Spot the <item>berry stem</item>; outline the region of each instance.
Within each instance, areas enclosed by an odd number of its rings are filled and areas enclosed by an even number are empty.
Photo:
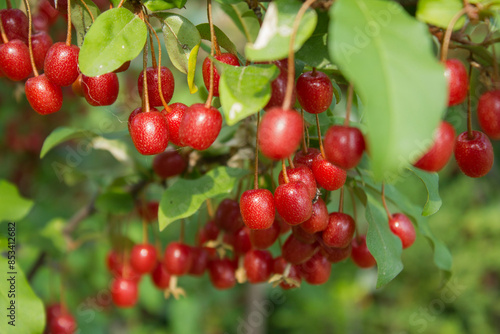
[[[93,24],[95,21],[95,19],[90,9],[87,4],[86,4],[84,0],[80,0],[81,4],[84,6],[88,13],[91,18]]]
[[[472,126],[471,105],[471,91],[470,86],[472,74],[472,65],[473,64],[469,63],[469,71],[468,75],[469,77],[467,90],[467,127],[468,137],[471,141],[473,138]],[[493,62],[496,63],[496,60]]]
[[[285,166],[285,161],[286,160],[282,159],[282,169],[283,175],[285,182],[285,183],[289,183],[289,179],[287,173],[286,164]]]
[[[153,37],[150,31],[149,36],[149,40],[151,49],[152,63],[153,68],[155,68],[159,67],[156,60],[156,57],[154,49]],[[148,20],[146,20],[148,27],[150,27]]]
[[[157,78],[158,76],[158,89],[160,97],[161,102],[167,113],[171,113],[171,109],[168,105],[164,98],[162,89],[161,76],[161,47],[160,40],[156,32],[149,22],[149,18],[144,22],[146,22],[150,30],[150,38],[151,42],[153,67],[155,67],[156,69],[156,64],[155,53],[154,53],[151,33],[152,31],[157,40],[158,46],[159,44],[158,51],[159,52],[158,59],[158,65],[157,67],[158,73]]]
[[[343,185],[340,192],[339,207],[338,212],[343,213],[344,199],[344,187]]]
[[[122,7],[125,0],[121,0],[117,7],[119,8]],[[111,5],[112,5],[112,4],[110,1]]]
[[[212,203],[210,199],[208,199],[206,200],[207,208],[207,212],[211,220],[212,218],[213,220],[214,215],[214,211]]]
[[[68,0],[67,3],[67,11],[68,23],[67,30],[66,45],[69,46],[71,45],[72,34],[71,14],[71,0]]]
[[[307,0],[303,4],[299,10],[295,19],[293,23],[292,30],[290,37],[289,49],[288,56],[288,63],[287,84],[286,91],[282,107],[283,109],[287,110],[291,108],[293,103],[292,98],[294,85],[295,75],[294,52],[294,48],[295,40],[300,23],[301,20],[306,11],[315,0]]]
[[[255,150],[255,161],[254,180],[254,189],[258,189],[258,167],[259,163],[258,154],[258,137],[260,121],[260,112],[257,112],[257,124]]]
[[[453,16],[448,25],[443,40],[441,51],[441,57],[440,59],[442,63],[446,62],[449,45],[453,29],[456,23],[460,18],[460,17],[466,13],[467,13],[467,9],[463,7],[463,9]]]
[[[348,92],[346,109],[346,113],[345,117],[344,126],[347,127],[349,126],[351,110],[352,109],[353,93],[353,86],[351,82],[348,87]]]
[[[306,125],[304,117],[304,111],[305,110],[301,109],[301,113],[303,125],[302,143],[302,149],[303,153],[307,154],[308,148],[307,149],[306,138]]]
[[[24,0],[28,16],[29,25],[28,34],[28,43],[30,59],[31,65],[35,76],[36,78],[39,74],[36,67],[34,59],[32,44],[32,17],[31,8],[28,0]],[[3,32],[4,34],[3,27],[2,28],[2,39],[3,37]]]
[[[145,219],[143,217],[142,222],[143,238],[142,240],[143,244],[147,244],[148,242],[148,237],[147,224]]]
[[[6,0],[7,9],[11,9],[12,7],[11,0]]]
[[[317,129],[318,133],[318,137],[320,150],[322,157],[326,159],[326,156],[324,150],[322,141],[320,125],[319,120],[318,114],[315,114],[316,120]]]
[[[290,156],[287,158],[288,162],[288,163],[291,168],[295,168],[292,160]]]
[[[216,42],[215,41],[216,38],[213,24],[212,19],[212,7],[211,0],[207,0],[207,14],[209,22],[211,38],[212,41],[211,46],[211,52],[210,54],[213,58],[214,54],[214,50]],[[210,64],[210,77],[209,92],[205,106],[207,109],[211,107],[212,97],[213,99],[214,81],[214,63],[211,59]]]
[[[142,106],[143,112],[148,112],[150,111],[149,98],[147,86],[147,68],[148,48],[148,44],[146,40],[146,42],[143,51],[143,87]],[[143,19],[144,21],[144,17],[142,17]]]
[[[4,44],[8,43],[9,41],[7,37],[4,29],[2,20],[0,20],[0,32],[2,40]]]
[[[388,208],[386,201],[385,194],[385,185],[386,184],[382,183],[382,191],[381,189],[382,202],[388,217],[388,219],[392,219],[392,215],[389,209]]]

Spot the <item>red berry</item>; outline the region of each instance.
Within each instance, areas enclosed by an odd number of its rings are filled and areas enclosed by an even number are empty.
[[[282,256],[278,256],[280,257],[275,258],[273,262],[273,272],[276,274],[284,274],[285,269],[288,263],[287,262]],[[300,283],[302,279],[300,271],[299,266],[293,265],[291,265],[289,271],[288,276],[286,277],[294,279],[300,284]],[[294,288],[296,288],[296,286],[282,282],[281,281],[280,285],[282,289],[287,290]]]
[[[333,191],[341,188],[346,182],[347,174],[345,170],[335,165],[324,159],[320,153],[313,161],[312,170],[316,179],[318,185],[326,190]]]
[[[171,242],[167,247],[165,251],[164,258],[164,263],[165,267],[170,274],[178,276],[184,275],[188,273],[191,267],[193,259],[192,256],[191,247],[187,245],[177,242]]]
[[[43,0],[39,2],[39,14],[43,14],[47,17],[49,25],[53,25],[59,16],[59,11],[57,11],[47,0]]]
[[[157,201],[150,201],[146,203],[142,203],[137,206],[138,213],[142,219],[149,223],[159,220],[158,219],[159,202]]]
[[[276,107],[269,110],[262,119],[258,134],[258,142],[261,152],[267,157],[274,160],[280,160],[289,157],[296,149],[301,141],[303,129],[303,123],[301,115],[298,112],[290,110],[285,110],[280,107]]]
[[[442,121],[439,127],[434,134],[434,142],[430,149],[413,165],[418,168],[430,172],[438,172],[446,165],[453,153],[456,133],[452,125],[446,121]]]
[[[229,53],[223,53],[215,56],[215,59],[223,63],[234,66],[240,66],[237,56]],[[212,61],[207,57],[204,61],[202,67],[202,71],[204,83],[208,91],[209,90],[210,84],[210,69]],[[213,96],[219,96],[219,83],[220,77],[214,63],[213,68]]]
[[[48,325],[50,333],[53,334],[71,334],[76,333],[77,329],[77,325],[75,320],[72,315],[66,312],[61,312],[61,313],[53,317]]]
[[[61,41],[52,45],[49,49],[46,55],[44,65],[44,70],[45,74],[50,81],[55,84],[62,87],[71,85],[77,78],[79,74],[78,61],[78,57],[80,49],[74,45],[67,45]]]
[[[180,132],[179,134],[181,120],[185,112],[188,107],[182,103],[174,103],[169,106],[170,107],[170,111],[163,110],[162,113],[165,117],[167,119],[170,138],[170,141],[175,145],[180,147],[184,146],[180,140]]]
[[[218,228],[213,220],[210,220],[199,230],[196,239],[199,246],[203,245],[208,241],[212,240],[216,240],[219,234],[219,228]]]
[[[321,252],[327,259],[330,263],[337,263],[342,261],[350,257],[352,249],[352,243],[348,243],[350,244],[347,247],[343,248],[338,248],[328,247],[326,246],[321,248]]]
[[[67,14],[67,6],[68,0],[48,0],[50,4],[62,14]]]
[[[32,72],[28,47],[20,40],[12,40],[7,43],[0,45],[0,69],[6,77],[13,81],[18,81],[26,79]]]
[[[148,93],[148,99],[151,107],[155,107],[162,106],[161,98],[159,93],[158,78],[158,68],[148,67],[146,70],[146,77]],[[166,103],[169,103],[173,95],[175,84],[173,74],[167,67],[161,66],[161,85],[163,97]],[[143,87],[144,73],[142,70],[138,79],[138,91],[141,98],[143,97]]]
[[[316,157],[316,156],[321,154],[320,150],[319,150],[315,148],[308,148],[306,153],[303,152],[303,150],[299,150],[295,155],[293,160],[294,164],[301,164],[305,165],[312,170],[312,165],[313,161]]]
[[[244,224],[241,216],[239,204],[237,201],[230,199],[224,199],[219,205],[216,211],[214,219],[215,223],[218,228],[227,232],[234,232],[241,228]]]
[[[278,220],[274,220],[272,226],[266,229],[256,230],[250,230],[250,240],[253,247],[259,249],[266,249],[270,247],[274,244],[278,237],[280,233],[281,226]]]
[[[467,94],[468,84],[468,76],[467,71],[465,67],[461,61],[457,59],[449,59],[446,62],[445,78],[446,76],[448,83],[448,91],[449,95],[448,100],[448,106],[460,104],[465,100]]]
[[[186,109],[182,118],[179,128],[179,138],[181,143],[197,150],[206,150],[213,144],[220,132],[222,124],[222,117],[219,111],[212,107],[206,108],[204,104],[197,103]]]
[[[252,247],[250,239],[250,229],[245,226],[232,233],[226,233],[224,236],[224,242],[232,246],[233,248],[233,252],[236,256],[240,256],[246,254]]]
[[[354,127],[338,126],[337,125],[329,128],[325,135],[324,142],[324,149],[327,160],[333,164],[344,169],[350,169],[356,166],[361,159],[365,148],[365,141],[363,135],[359,129]]]
[[[124,278],[115,278],[112,283],[111,288],[111,293],[112,299],[114,303],[117,307],[123,308],[127,308],[132,307],[136,304],[138,297],[138,286],[136,281]]]
[[[319,252],[314,255],[306,262],[300,265],[300,269],[301,275],[309,284],[315,285],[319,285],[323,284],[327,282],[330,276],[331,270],[331,264],[324,255]]]
[[[326,205],[323,200],[324,199],[319,198],[312,206],[312,214],[310,218],[303,223],[299,225],[305,232],[311,234],[325,230],[328,224],[329,217]]]
[[[214,287],[220,290],[227,289],[234,287],[236,283],[235,272],[233,265],[229,259],[225,258],[226,259],[218,259],[212,260],[209,264],[209,273],[210,279]]]
[[[290,182],[301,182],[305,184],[308,190],[309,195],[312,200],[316,198],[317,192],[317,185],[315,177],[311,169],[305,165],[298,165],[294,167],[296,168],[291,168],[287,167],[287,175]],[[278,180],[280,185],[285,184],[285,179],[282,171],[281,170]]]
[[[462,133],[456,138],[454,152],[455,158],[460,169],[467,176],[475,178],[484,176],[491,170],[494,159],[494,155],[491,142],[485,134],[479,131],[472,131],[472,138],[468,138],[468,131]]]
[[[155,247],[149,244],[140,244],[134,246],[131,251],[130,258],[130,263],[133,268],[137,273],[144,274],[152,271],[155,267],[156,263],[157,255]]]
[[[268,251],[262,250],[251,250],[245,254],[244,261],[244,266],[247,276],[249,282],[253,284],[258,283],[264,282],[268,280],[273,270],[273,260],[272,255]]]
[[[304,110],[310,113],[315,114],[321,113],[327,110],[331,105],[333,98],[333,86],[328,76],[322,72],[316,71],[309,71],[300,75],[296,83],[297,97],[300,104]]]
[[[46,320],[47,318],[46,324],[49,325],[52,319],[60,315],[63,311],[62,305],[58,303],[46,307]]]
[[[107,73],[102,75],[94,77],[88,77],[84,75],[82,76],[82,80],[84,96],[86,100],[90,105],[95,106],[107,106],[113,104],[116,100],[118,96],[119,90],[119,83],[117,75],[114,73]]]
[[[302,223],[310,218],[312,214],[312,204],[307,187],[303,182],[293,182],[284,184],[277,187],[274,194],[276,208],[281,217],[290,225],[296,225]]]
[[[352,217],[346,214],[338,212],[334,212],[329,215],[329,219],[328,224],[322,235],[323,240],[327,246],[331,247],[342,248],[348,247],[349,243],[350,244],[355,232],[355,223]]]
[[[274,198],[271,192],[266,189],[251,189],[253,190],[248,190],[243,193],[240,199],[240,209],[242,218],[244,222],[250,229],[257,230],[267,229],[272,226],[275,216],[275,209]]]
[[[24,12],[18,9],[1,9],[0,14],[1,22],[5,31],[7,39],[10,41],[15,40],[19,40],[27,45],[28,40],[29,26],[28,18]],[[2,41],[0,38],[0,44]]]
[[[113,73],[120,73],[126,71],[130,66],[131,61],[127,61],[123,63],[120,67],[113,71]],[[163,86],[162,87],[163,89]]]
[[[493,139],[500,139],[500,90],[495,90],[484,93],[480,98],[477,107],[478,119],[481,127],[484,132],[488,136]]]
[[[376,261],[368,249],[366,242],[366,236],[359,236],[358,238],[354,238],[351,243],[352,247],[351,258],[356,265],[361,268],[368,268],[372,267],[376,265]]]
[[[278,61],[274,62],[278,67],[280,69],[280,73],[276,79],[271,82],[271,96],[269,101],[264,108],[267,111],[274,107],[281,107],[283,104],[287,86],[288,74],[286,60]],[[297,94],[295,85],[294,85],[292,97],[292,105],[295,103]]]
[[[156,174],[162,179],[166,179],[170,177],[179,175],[183,173],[187,167],[187,162],[184,157],[179,154],[176,150],[169,150],[156,156],[153,162],[153,169]]]
[[[188,272],[190,275],[199,276],[203,275],[208,265],[209,258],[209,254],[206,248],[204,247],[192,247],[191,250],[193,260],[189,272]]]
[[[62,108],[63,97],[61,88],[50,82],[44,74],[28,79],[25,84],[25,91],[27,100],[36,112],[42,115],[47,115],[58,111]]]
[[[157,262],[154,269],[151,273],[151,277],[153,281],[154,284],[158,289],[163,290],[169,287],[171,274],[170,276],[170,274],[163,263],[161,262]]]
[[[302,227],[303,224],[299,224],[292,227],[292,233],[296,239],[304,243],[306,243],[311,244],[316,242],[316,236],[317,235],[306,232]]]
[[[37,69],[40,70],[44,67],[44,63],[46,55],[49,49],[53,43],[52,39],[48,33],[44,31],[32,35],[32,45],[33,55],[35,63]]]
[[[303,263],[313,256],[317,252],[319,248],[317,243],[311,244],[303,243],[298,240],[292,235],[290,235],[285,242],[282,247],[282,255],[284,259],[288,262],[292,264],[299,264]]]
[[[130,134],[135,146],[139,152],[144,155],[152,155],[162,153],[168,145],[168,127],[167,122],[163,115],[153,107],[149,112],[139,112],[136,116],[132,118],[129,128]]]
[[[414,242],[416,238],[416,234],[414,226],[410,219],[405,215],[401,213],[392,214],[392,218],[389,219],[389,226],[392,232],[400,238],[402,242],[403,249],[410,247]]]

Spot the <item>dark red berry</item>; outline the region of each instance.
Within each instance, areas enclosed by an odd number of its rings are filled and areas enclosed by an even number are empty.
[[[148,95],[150,106],[155,107],[162,106],[161,98],[159,93],[158,78],[158,68],[148,67],[146,71],[146,76]],[[161,70],[161,85],[163,97],[166,103],[168,104],[173,96],[175,84],[173,75],[171,71],[166,67],[162,66],[160,70]],[[141,98],[143,97],[143,87],[144,73],[142,70],[138,79],[138,91]]]
[[[63,97],[61,88],[50,82],[44,74],[28,79],[25,84],[25,91],[27,100],[36,112],[42,115],[47,115],[58,111],[62,108]]]
[[[158,261],[155,266],[154,270],[152,271],[151,276],[152,279],[154,284],[158,289],[163,290],[169,287],[171,274],[170,276],[170,274],[163,263]]]
[[[0,69],[6,77],[13,81],[18,81],[26,79],[32,72],[32,69],[30,61],[29,49],[22,41],[17,39],[18,40],[12,40],[7,43],[0,45]]]
[[[311,234],[325,230],[328,224],[329,217],[326,205],[323,200],[324,199],[319,198],[312,206],[312,214],[310,218],[303,223],[299,225],[305,232]]]
[[[281,256],[278,257],[273,260],[273,272],[276,274],[284,274],[284,272],[288,264],[286,260]],[[300,271],[299,266],[295,265],[291,265],[287,277],[290,278],[294,279],[298,283],[300,284],[302,280],[301,272]],[[281,282],[280,285],[282,289],[287,290],[298,287],[285,282]]]
[[[129,126],[129,131],[135,146],[139,152],[144,155],[150,155],[162,153],[168,145],[168,127],[167,122],[163,115],[153,107],[149,112],[140,112],[134,117],[133,117]]]
[[[188,273],[188,274],[196,276],[200,276],[204,274],[205,270],[207,269],[209,258],[209,254],[206,248],[204,247],[193,247],[191,248],[192,258],[192,262],[191,267]]]
[[[244,224],[241,216],[239,204],[237,201],[230,199],[224,199],[219,205],[216,211],[214,219],[216,226],[220,229],[229,232],[234,232],[241,228]]]
[[[410,219],[405,215],[401,213],[397,213],[392,215],[392,216],[389,220],[389,226],[392,232],[400,238],[402,242],[403,249],[410,247],[414,242],[416,238],[416,234],[414,226]]]
[[[326,190],[333,191],[341,188],[345,183],[347,176],[347,174],[345,170],[335,165],[324,159],[320,153],[313,161],[312,170],[316,179],[318,186],[320,186]]]
[[[352,243],[350,243],[347,247],[343,248],[341,248],[327,247],[325,244],[325,247],[321,247],[321,251],[322,253],[327,259],[330,263],[337,263],[342,261],[350,257],[352,249]]]
[[[240,199],[240,210],[243,221],[250,229],[257,230],[267,229],[272,226],[275,216],[275,207],[274,198],[271,192],[266,189],[252,189],[244,192]]]
[[[328,76],[322,72],[316,71],[310,71],[302,74],[299,77],[296,84],[297,96],[299,102],[305,111],[315,114],[321,113],[327,110],[331,104],[333,99],[333,86]]]
[[[179,138],[181,143],[197,150],[206,150],[213,144],[220,132],[222,124],[222,117],[219,111],[212,107],[206,108],[204,104],[197,103],[186,109],[182,118],[179,128]]]
[[[316,236],[317,235],[306,232],[302,227],[303,224],[292,226],[292,233],[296,239],[304,243],[308,243],[311,244],[316,242]]]
[[[301,182],[305,184],[308,190],[309,195],[312,201],[316,197],[317,193],[317,185],[315,177],[311,169],[305,165],[298,165],[293,168],[287,167],[287,175],[290,182]],[[282,171],[281,170],[278,180],[280,185],[285,184],[285,179]]]
[[[43,69],[46,55],[49,49],[53,45],[53,40],[47,32],[43,31],[32,35],[32,45],[33,55],[36,67],[39,70]]]
[[[224,236],[224,242],[232,246],[233,248],[233,252],[236,256],[240,256],[246,254],[252,247],[250,239],[250,229],[245,226],[232,233],[226,233]]]
[[[468,76],[467,71],[465,67],[461,61],[457,59],[450,59],[446,61],[445,68],[445,76],[448,82],[448,106],[460,104],[465,100],[467,94],[468,86]]]
[[[156,156],[153,162],[153,170],[160,178],[165,179],[182,174],[187,167],[187,162],[184,157],[179,154],[176,150],[169,150]]]
[[[350,244],[355,232],[355,223],[352,217],[346,214],[338,212],[334,212],[329,215],[329,219],[328,224],[322,235],[323,240],[327,246],[332,247],[341,248],[345,248]]]
[[[246,273],[248,281],[253,284],[258,283],[264,282],[268,280],[273,270],[273,259],[271,253],[265,250],[252,250],[247,252],[244,258],[244,266]]]
[[[282,218],[290,225],[296,225],[302,223],[310,218],[312,214],[312,202],[306,185],[301,182],[291,182],[278,186],[275,191],[274,196],[276,209]]]
[[[210,220],[198,231],[196,239],[197,241],[197,245],[202,246],[208,241],[212,240],[216,240],[219,234],[219,229],[213,220]]]
[[[300,269],[301,275],[309,284],[315,285],[319,285],[323,284],[327,282],[330,276],[331,270],[331,264],[324,255],[319,252],[314,255],[306,262],[300,265]]]
[[[9,41],[15,40],[19,40],[27,45],[28,40],[29,26],[28,18],[24,12],[18,9],[10,9],[4,9],[0,10],[0,14],[1,22],[3,26],[6,36]],[[2,41],[0,38],[0,44]]]
[[[454,152],[455,158],[460,169],[467,176],[475,178],[484,176],[490,171],[493,165],[494,155],[491,142],[485,134],[479,131],[472,131],[472,138],[469,138],[467,131],[462,133],[456,138]]]
[[[165,117],[167,119],[170,138],[170,141],[175,145],[180,147],[184,146],[180,140],[180,134],[179,132],[180,128],[180,124],[183,116],[188,107],[182,103],[174,103],[168,107],[170,107],[170,111],[163,110],[162,113]]]
[[[337,166],[347,170],[357,166],[362,157],[365,147],[365,143],[364,136],[358,128],[353,127],[339,126],[336,125],[329,128],[325,135],[324,142],[324,149],[327,160]]]
[[[352,240],[352,245],[351,258],[356,265],[361,268],[368,268],[372,267],[376,265],[376,261],[368,249],[366,242],[366,236],[360,236]]]
[[[271,95],[270,99],[264,109],[267,111],[274,107],[281,107],[283,104],[286,92],[287,84],[288,77],[287,64],[286,65],[287,59],[282,61],[278,61],[274,62],[278,67],[280,69],[280,73],[276,79],[271,82]],[[292,105],[295,103],[297,94],[295,84],[294,85],[292,97]]]
[[[137,207],[138,213],[142,219],[149,223],[159,220],[158,219],[159,202],[157,201],[148,201],[150,202],[146,202],[140,203]]]
[[[274,220],[274,222],[270,228],[261,230],[250,230],[250,240],[253,247],[259,249],[266,249],[270,247],[274,244],[278,237],[280,233],[281,226],[278,220]]]
[[[61,41],[52,45],[49,49],[46,55],[44,65],[44,73],[51,82],[62,87],[71,85],[77,78],[79,74],[78,61],[78,57],[80,49],[74,45],[67,45]]]
[[[209,264],[209,273],[210,279],[214,287],[220,290],[227,289],[234,287],[236,283],[235,272],[233,265],[229,259],[225,258],[226,259],[218,259],[212,260]]]
[[[296,149],[301,141],[303,129],[303,123],[301,115],[298,112],[290,110],[285,110],[280,107],[276,107],[269,110],[262,119],[259,130],[258,137],[258,142],[261,152],[267,157],[274,160],[280,160],[289,157]]]
[[[303,263],[313,256],[317,252],[319,248],[318,244],[316,243],[311,244],[303,243],[298,240],[292,235],[290,235],[285,242],[282,247],[282,255],[284,259],[288,262],[292,264],[299,264]]]
[[[191,247],[185,244],[177,242],[172,242],[166,247],[163,262],[168,272],[172,275],[180,276],[188,273],[191,267],[193,259],[192,256]]]
[[[434,134],[434,142],[430,149],[413,165],[418,168],[430,172],[438,172],[446,165],[453,153],[456,133],[452,125],[446,121],[442,121]]]
[[[215,56],[215,59],[223,63],[234,66],[240,66],[237,56],[229,53],[223,53]],[[209,90],[210,84],[210,69],[212,61],[207,57],[204,61],[202,67],[202,71],[204,83],[208,91]],[[219,96],[219,84],[220,76],[214,64],[213,66],[213,96]]]
[[[321,154],[320,150],[319,150],[315,148],[308,148],[306,153],[305,154],[303,150],[299,150],[295,155],[293,160],[294,164],[301,164],[305,165],[312,170],[312,165],[313,161],[316,157],[316,156]]]
[[[88,77],[84,75],[82,77],[82,84],[83,88],[84,96],[88,103],[93,106],[107,106],[113,104],[116,100],[118,96],[119,90],[119,83],[117,75],[114,73],[107,73],[102,75],[94,77]]]
[[[480,98],[478,103],[477,110],[478,118],[480,125],[482,129],[486,135],[493,139],[500,139],[500,90],[493,90],[483,94]]]

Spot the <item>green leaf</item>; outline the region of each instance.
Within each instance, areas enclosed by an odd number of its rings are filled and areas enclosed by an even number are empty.
[[[146,8],[153,12],[167,10],[175,8],[179,8],[179,9],[183,8],[187,1],[188,0],[147,0],[143,3],[146,7]]]
[[[64,142],[72,139],[83,138],[85,137],[90,138],[97,136],[97,134],[89,130],[78,129],[74,128],[66,127],[59,127],[54,130],[45,140],[41,149],[40,158],[42,158],[52,149],[56,146]]]
[[[394,2],[377,0],[370,1],[356,0],[337,0],[330,10],[331,20],[329,38],[329,48],[335,62],[346,78],[352,82],[363,103],[367,133],[367,145],[370,149],[374,179],[379,180],[390,177],[409,164],[410,157],[419,148],[421,143],[432,137],[446,107],[447,97],[447,85],[444,74],[444,68],[433,55],[431,38],[427,26],[408,15],[400,5]]]
[[[213,169],[200,178],[193,180],[179,179],[164,192],[160,203],[159,214],[159,226],[161,231],[171,223],[177,220],[191,216],[196,212],[206,199],[212,198],[222,194],[229,193],[233,190],[236,184],[242,177],[248,173],[247,170],[231,168],[221,166]]]
[[[234,44],[221,29],[214,25],[214,30],[216,37],[217,42],[219,46],[223,48],[232,54],[237,55],[237,50]],[[204,23],[196,26],[202,39],[206,40],[211,41],[210,27],[208,23]]]
[[[443,28],[447,28],[451,20],[463,7],[463,0],[419,0],[417,6],[416,17],[423,22]],[[454,26],[454,30],[459,29],[465,24],[465,17],[461,17]]]
[[[130,194],[119,190],[110,190],[98,196],[95,203],[95,208],[99,211],[115,214],[125,214],[131,212],[134,208],[134,200]]]
[[[386,214],[380,203],[370,194],[366,192],[367,200],[365,215],[369,225],[367,233],[367,246],[377,263],[378,276],[377,279],[377,288],[384,286],[397,276],[403,270],[403,265],[401,261],[402,247],[401,240],[395,235],[391,231],[388,224],[388,219]]]
[[[18,221],[27,215],[31,209],[33,205],[33,201],[24,198],[20,195],[16,186],[9,182],[5,180],[0,179],[0,221],[9,221],[14,222]]]
[[[196,61],[201,41],[200,35],[196,26],[184,17],[176,14],[164,13],[157,13],[156,15],[162,19],[162,29],[165,43],[168,53],[173,65],[181,72],[187,74],[188,84],[191,94],[195,93],[198,89],[194,83],[194,78],[196,66]]]
[[[295,55],[295,58],[302,61],[308,65],[319,69],[326,68],[333,68],[327,46],[328,38],[328,30],[329,18],[326,12],[318,12],[318,22],[315,30],[310,38],[309,38]]]
[[[81,72],[88,76],[96,76],[111,72],[117,69],[125,62],[134,59],[141,51],[145,44],[147,36],[147,28],[144,22],[136,15],[124,8],[114,8],[105,12],[98,17],[87,33],[79,54],[79,64]]]
[[[93,22],[92,17],[95,19],[100,15],[100,11],[98,7],[90,0],[78,0],[71,2],[71,20],[76,32],[77,40],[77,45],[81,48],[85,35],[89,29]],[[88,10],[83,6],[82,1],[85,3],[92,14],[92,16],[90,15]]]
[[[296,16],[302,4],[299,0],[278,0],[270,3],[258,36],[254,43],[248,43],[245,48],[245,53],[248,58],[253,61],[268,61],[286,58],[288,55],[290,40],[290,36],[293,30],[293,25]],[[317,20],[316,12],[312,9],[308,9],[302,18],[297,33],[294,44],[294,52],[298,51],[306,41],[312,34],[316,26]]]
[[[0,332],[4,334],[33,333],[42,333],[45,326],[45,311],[43,303],[35,294],[31,288],[22,270],[16,262],[14,270],[9,270],[9,265],[7,257],[0,256],[0,264],[3,274],[0,280],[0,302],[4,314],[0,323]],[[15,301],[15,327],[7,323],[12,320],[9,316],[10,312],[7,308],[11,305],[12,301]],[[15,297],[9,297],[11,287],[11,283],[9,280],[11,276],[15,276]],[[14,272],[17,274],[9,274],[9,272]]]
[[[50,220],[40,232],[40,238],[37,236],[36,242],[42,241],[43,245],[43,249],[47,250],[48,248],[51,252],[55,252],[63,254],[68,250],[68,246],[63,233],[64,228],[66,225],[66,220],[61,218],[55,218]]]
[[[239,3],[225,1],[225,4],[221,3],[221,9],[230,17],[237,27],[243,34],[247,40],[247,41],[252,42],[256,39],[259,32],[260,25],[258,20],[253,11],[249,9],[247,3],[243,2],[237,2]]]
[[[232,125],[245,118],[261,110],[268,102],[271,96],[271,89],[270,84],[279,74],[279,69],[274,65],[257,65],[244,67],[236,66],[227,66],[222,73],[219,84],[220,98],[223,112],[228,125]]]
[[[440,208],[442,204],[442,201],[439,194],[439,177],[437,173],[431,173],[425,172],[415,167],[411,166],[407,168],[418,177],[422,182],[426,188],[427,192],[427,200],[422,212],[422,216],[429,216],[437,212]]]

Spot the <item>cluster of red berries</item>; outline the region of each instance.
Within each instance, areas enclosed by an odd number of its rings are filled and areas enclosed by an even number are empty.
[[[436,148],[432,155],[440,155],[444,161],[443,153],[454,151],[454,156],[461,171],[467,176],[476,178],[481,177],[487,174],[493,166],[494,158],[494,154],[492,145],[488,137],[492,139],[500,139],[500,90],[493,90],[483,94],[479,99],[477,110],[477,114],[480,126],[484,132],[478,131],[473,131],[470,127],[470,119],[468,130],[460,134],[455,138],[455,133],[453,128],[449,124],[441,125],[436,136],[436,140],[441,142],[441,148]],[[446,61],[446,70],[445,74],[448,81],[449,93],[448,106],[452,106],[460,104],[466,99],[469,87],[469,81],[467,71],[465,67],[461,61],[457,59],[450,59]],[[427,162],[423,162],[422,165],[417,167],[433,171],[439,170],[440,164],[435,167],[429,166]]]
[[[46,331],[43,333],[54,334],[70,334],[75,333],[77,326],[75,319],[69,311],[64,305],[58,303],[47,306],[46,311]]]

